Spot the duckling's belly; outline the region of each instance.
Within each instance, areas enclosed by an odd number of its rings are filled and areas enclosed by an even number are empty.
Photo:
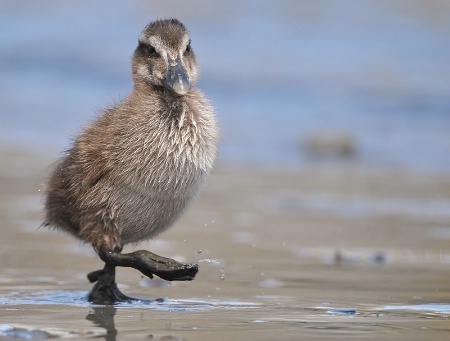
[[[149,239],[169,228],[181,215],[200,189],[205,181],[206,177],[201,171],[183,182],[176,184],[168,184],[157,186],[145,186],[143,182],[139,186],[133,185],[129,185],[121,192],[125,194],[120,199],[119,208],[117,214],[117,224],[121,232],[122,240],[124,244],[136,242]]]

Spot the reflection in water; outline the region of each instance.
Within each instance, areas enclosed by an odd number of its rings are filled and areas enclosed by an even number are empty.
[[[116,341],[117,331],[115,327],[114,318],[117,309],[111,305],[93,307],[93,312],[91,311],[86,317],[87,320],[92,322],[96,325],[106,330],[105,340],[110,341]]]

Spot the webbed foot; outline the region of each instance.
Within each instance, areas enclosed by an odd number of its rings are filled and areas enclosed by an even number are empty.
[[[157,255],[146,250],[140,250],[126,254],[114,251],[104,252],[99,252],[99,256],[104,262],[115,266],[130,267],[135,268],[145,275],[152,279],[154,274],[155,275],[165,280],[172,281],[188,281],[193,280],[198,271],[198,264],[194,263],[184,263],[168,258]]]
[[[88,295],[88,301],[94,304],[113,304],[118,302],[122,302],[134,300],[134,298],[129,297],[124,294],[119,290],[115,281],[115,266],[113,266],[106,264],[104,269],[92,272],[88,274],[88,278],[91,283],[96,281],[96,283]]]
[[[131,301],[136,299],[127,296],[119,290],[115,281],[115,267],[118,266],[135,268],[145,275],[152,279],[154,275],[168,281],[189,281],[193,280],[198,271],[198,264],[194,263],[184,263],[176,261],[172,259],[160,256],[145,250],[140,250],[126,254],[123,254],[118,251],[98,251],[100,257],[105,263],[104,269],[91,272],[87,275],[88,280],[92,283],[96,282],[88,296],[89,302],[96,304],[113,304],[118,302]]]

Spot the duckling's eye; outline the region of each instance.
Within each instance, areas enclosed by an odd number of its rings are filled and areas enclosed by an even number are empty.
[[[191,44],[189,43],[186,48],[185,53],[190,53],[191,51]]]
[[[153,46],[149,45],[145,45],[145,51],[147,55],[152,56],[156,56],[157,54],[156,50]]]

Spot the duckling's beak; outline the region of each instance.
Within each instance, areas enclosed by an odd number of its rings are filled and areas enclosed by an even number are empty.
[[[174,60],[168,55],[169,66],[165,81],[166,86],[171,89],[176,93],[180,95],[185,95],[188,91],[190,89],[190,85],[189,78],[183,66],[179,54],[175,60]]]

